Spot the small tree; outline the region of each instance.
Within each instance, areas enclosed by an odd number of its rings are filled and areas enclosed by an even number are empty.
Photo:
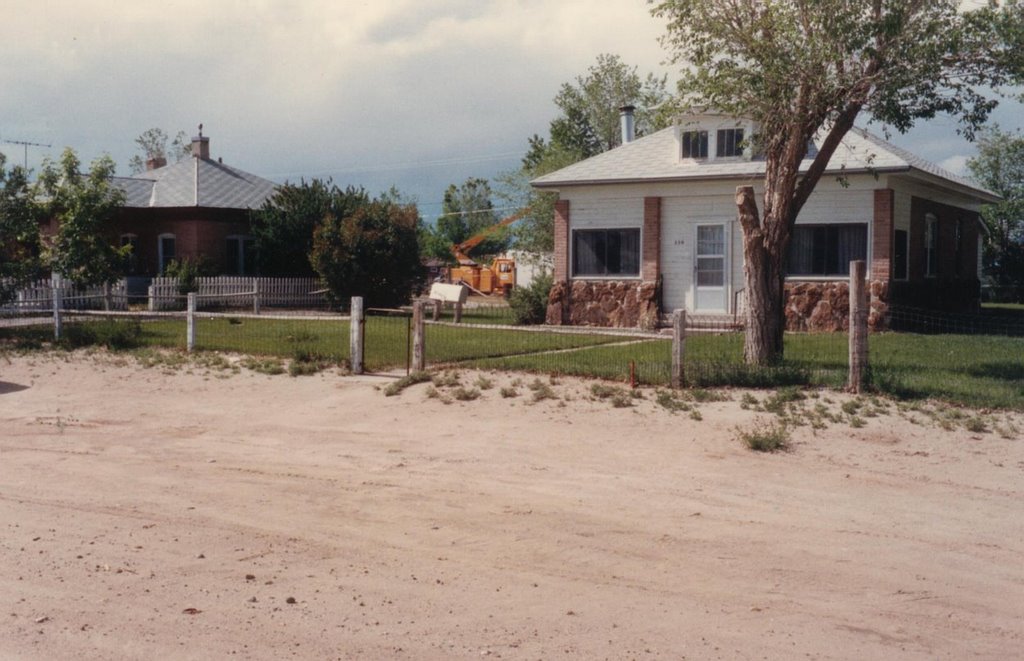
[[[417,230],[419,215],[415,206],[398,204],[385,196],[349,210],[344,216],[331,213],[324,217],[315,229],[310,262],[329,290],[328,297],[334,305],[346,305],[352,296],[362,296],[368,305],[380,307],[394,307],[408,302],[414,288],[422,277]]]
[[[191,143],[185,131],[179,131],[171,143],[169,152],[167,147],[169,138],[167,133],[161,128],[151,128],[142,133],[135,141],[138,147],[142,151],[142,155],[135,154],[129,161],[129,167],[132,173],[137,174],[146,170],[146,161],[156,159],[167,159],[169,153],[174,155],[176,162],[191,155]]]
[[[425,225],[421,227],[421,247],[424,256],[436,258],[448,262],[454,261],[451,246],[461,243],[485,230],[499,220],[493,206],[491,186],[486,179],[469,178],[460,185],[451,184],[446,190],[443,198],[442,213],[433,227]],[[475,253],[479,255],[492,255],[505,251],[508,246],[508,234],[503,232],[497,232],[475,248]]]
[[[98,158],[92,162],[88,174],[81,174],[79,158],[69,147],[63,153],[58,163],[45,160],[37,183],[46,200],[44,213],[57,220],[58,227],[48,251],[48,261],[53,270],[76,283],[83,285],[93,285],[114,281],[119,277],[129,247],[119,248],[112,245],[108,228],[124,201],[124,192],[112,185],[115,165],[109,155]]]
[[[1024,81],[1024,5],[1015,0],[960,14],[960,0],[815,0],[657,0],[652,13],[669,21],[663,43],[683,69],[679,85],[685,105],[709,107],[754,121],[760,129],[753,146],[766,162],[760,209],[752,186],[740,186],[736,193],[737,214],[742,228],[747,307],[745,357],[748,363],[765,364],[783,357],[784,283],[792,227],[842,140],[862,112],[903,132],[919,120],[944,112],[960,118],[962,132],[970,137],[996,104],[982,90]],[[800,172],[812,138],[818,149],[809,167]]]
[[[982,218],[987,227],[984,249],[984,263],[986,275],[993,284],[1016,290],[1015,297],[1024,297],[1024,136],[1019,131],[1015,133],[1004,132],[996,126],[983,133],[978,145],[978,155],[968,161],[968,168],[972,175],[979,183],[1002,197],[1003,201],[982,207]]]
[[[19,285],[38,275],[40,264],[39,211],[31,188],[28,184],[25,170],[17,166],[7,171],[5,154],[0,153],[0,305],[10,301]]]

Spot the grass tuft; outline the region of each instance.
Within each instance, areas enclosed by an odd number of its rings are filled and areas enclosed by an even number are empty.
[[[774,421],[767,426],[761,425],[751,430],[738,430],[739,439],[750,449],[754,451],[771,453],[788,449],[790,441],[790,435],[787,426],[779,421]]]

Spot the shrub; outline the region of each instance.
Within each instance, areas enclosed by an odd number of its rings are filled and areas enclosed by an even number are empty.
[[[739,437],[749,449],[760,452],[774,452],[787,449],[789,444],[789,432],[785,424],[776,421],[767,426],[763,426],[750,430],[739,430]]]
[[[165,267],[164,273],[165,277],[177,278],[179,294],[183,295],[198,291],[198,278],[211,276],[215,274],[215,269],[209,259],[204,256],[200,256],[196,259],[186,258],[170,260]]]
[[[390,384],[384,389],[385,396],[394,396],[399,394],[406,388],[416,384],[431,381],[432,375],[425,371],[415,371]]]
[[[530,285],[513,289],[509,299],[509,303],[515,323],[527,325],[541,324],[545,321],[549,295],[553,282],[553,276],[545,272],[536,278]]]

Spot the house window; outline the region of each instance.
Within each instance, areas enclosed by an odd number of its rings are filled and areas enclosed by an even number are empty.
[[[705,159],[708,157],[708,131],[687,131],[682,133],[681,139],[682,152],[681,154],[683,158]]]
[[[228,236],[226,240],[225,264],[227,275],[254,275],[256,266],[255,251],[255,242],[253,238],[248,236]]]
[[[137,235],[133,234],[123,234],[120,238],[120,244],[123,249],[128,247],[128,253],[124,256],[122,268],[126,275],[132,275],[136,273],[138,269]]]
[[[716,155],[719,157],[731,157],[743,155],[743,151],[744,129],[721,129],[717,131],[717,144]]]
[[[609,230],[577,230],[573,232],[573,276],[638,276],[640,271],[640,229],[611,229]]]
[[[828,225],[797,225],[794,229],[790,246],[788,276],[849,276],[849,263],[854,260],[866,260],[867,252],[867,224],[832,224]]]
[[[175,259],[176,255],[176,240],[174,234],[161,234],[158,238],[158,273],[163,274],[169,262]]]
[[[933,277],[937,275],[938,243],[939,236],[938,229],[938,220],[936,216],[932,214],[926,214],[925,219],[925,244],[926,260],[925,277]]]
[[[894,233],[893,272],[894,279],[903,280],[908,278],[909,233],[905,230],[896,229]]]

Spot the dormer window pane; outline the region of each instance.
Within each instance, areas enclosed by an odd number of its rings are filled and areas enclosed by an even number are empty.
[[[703,159],[708,157],[708,131],[687,131],[682,133],[682,158],[688,158]]]
[[[717,148],[716,155],[719,157],[743,156],[743,145],[744,133],[743,129],[723,129],[717,131]]]

